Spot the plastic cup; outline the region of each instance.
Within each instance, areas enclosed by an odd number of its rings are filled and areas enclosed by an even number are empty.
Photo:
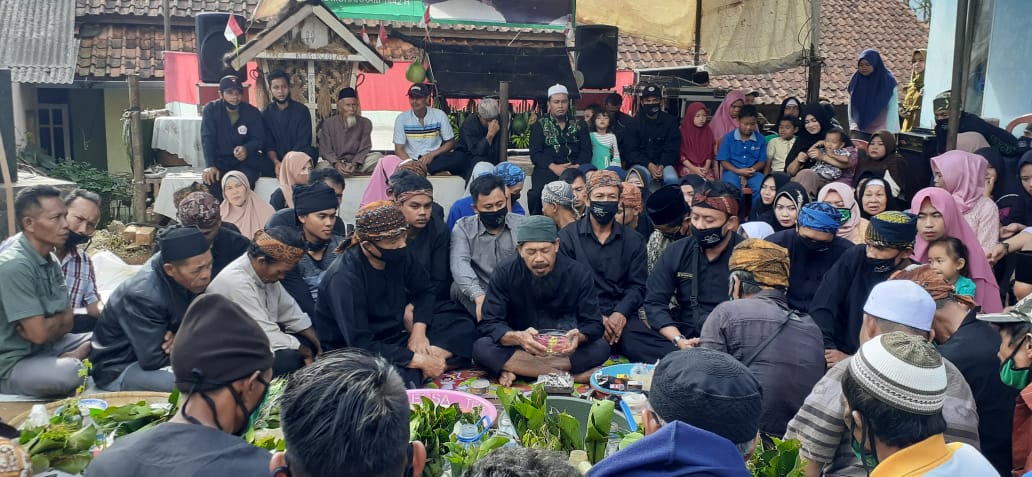
[[[569,343],[569,339],[566,331],[558,330],[542,330],[538,332],[537,341],[546,347],[546,352],[551,355],[559,355],[565,350]]]

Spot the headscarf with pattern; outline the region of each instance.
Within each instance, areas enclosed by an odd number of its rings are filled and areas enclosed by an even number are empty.
[[[355,232],[351,243],[356,244],[362,241],[377,241],[394,238],[406,232],[408,227],[404,215],[400,209],[390,201],[376,201],[363,207],[357,212],[355,222]]]
[[[305,251],[303,248],[291,246],[270,234],[265,230],[258,230],[254,236],[254,243],[263,252],[277,261],[296,265],[303,258]]]
[[[731,255],[728,265],[730,271],[740,270],[751,273],[759,285],[768,287],[787,288],[789,283],[790,261],[788,249],[761,239],[751,238],[745,240],[735,247]]]
[[[177,218],[180,223],[185,226],[194,226],[203,229],[210,229],[218,225],[221,220],[221,215],[218,202],[212,195],[206,192],[192,192],[183,199],[179,204],[177,210]]]

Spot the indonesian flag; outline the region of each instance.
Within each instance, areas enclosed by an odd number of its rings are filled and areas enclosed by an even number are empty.
[[[431,21],[430,10],[430,5],[426,5],[424,13],[419,23],[419,27],[428,28]]]
[[[384,46],[388,40],[387,34],[384,26],[381,21],[379,28],[379,34],[378,32],[376,47],[379,49],[384,48]]]
[[[361,36],[362,34],[362,41],[367,44],[371,43],[370,42],[370,38],[367,32],[365,25],[364,26],[363,24]]]
[[[573,43],[575,40],[575,31],[573,25],[573,20],[572,15],[567,15],[567,22],[564,29],[564,34],[566,38],[567,43]]]
[[[234,15],[230,15],[224,34],[225,38],[229,41],[233,43],[237,47],[239,47],[238,42],[238,37],[244,34],[244,32],[240,25],[238,24]]]

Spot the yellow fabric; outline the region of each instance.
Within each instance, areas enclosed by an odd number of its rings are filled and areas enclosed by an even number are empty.
[[[923,476],[927,472],[933,470],[951,459],[955,451],[961,447],[962,443],[946,443],[942,434],[938,434],[897,452],[881,462],[871,473],[870,477],[896,477]]]
[[[803,51],[808,48],[810,6],[811,2],[796,0],[706,0],[703,4],[701,39],[701,47],[708,57],[707,70],[714,75],[766,73],[802,65]],[[615,25],[625,34],[691,49],[694,44],[696,2],[688,0],[650,0],[646,6],[638,0],[578,0],[576,9],[577,23]]]
[[[740,270],[751,273],[759,284],[774,287],[788,287],[789,282],[790,260],[788,250],[776,244],[760,239],[750,238],[740,243],[733,251],[729,260],[728,269],[731,271]]]

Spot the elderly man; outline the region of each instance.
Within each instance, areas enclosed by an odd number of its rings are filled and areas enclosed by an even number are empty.
[[[589,131],[579,126],[571,112],[568,89],[560,83],[548,88],[548,114],[540,119],[531,126],[530,154],[534,167],[532,175],[533,187],[528,196],[530,213],[538,216],[541,212],[541,192],[544,185],[555,180],[566,170],[590,162],[592,152]]]
[[[679,180],[674,166],[679,160],[681,136],[677,117],[662,110],[662,89],[656,85],[644,85],[641,95],[641,109],[637,116],[631,121],[626,133],[625,144],[621,149],[624,153],[628,167],[641,170],[644,180],[651,182],[646,187],[654,190],[662,185],[678,184]]]
[[[842,396],[844,378],[856,357],[849,357],[833,366],[815,386],[799,411],[788,424],[786,438],[800,439],[802,445],[800,455],[808,461],[806,476],[827,475],[861,477],[868,475],[856,454]],[[927,342],[930,338],[936,305],[929,294],[917,284],[908,280],[891,280],[875,285],[863,306],[862,326],[858,334],[861,345],[885,333],[900,332],[917,337]],[[972,393],[960,371],[945,359],[946,379],[944,416],[946,423],[946,441],[960,441],[979,447],[978,418]]]
[[[222,222],[218,203],[213,195],[203,192],[193,192],[186,196],[179,204],[177,211],[177,218],[180,224],[186,227],[197,227],[204,235],[211,249],[213,259],[212,276],[215,276],[232,261],[244,254],[250,245],[250,238],[245,237]]]
[[[826,370],[822,347],[823,337],[820,329],[807,314],[799,315],[787,304],[785,289],[789,287],[790,271],[788,251],[778,245],[759,239],[747,239],[733,250],[729,264],[730,274],[730,301],[719,304],[710,314],[702,329],[699,346],[728,353],[750,369],[763,388],[763,414],[760,421],[760,432],[779,438],[784,435],[788,421],[794,416],[813,387],[823,376]]]
[[[476,178],[470,184],[470,192],[477,215],[460,219],[451,233],[450,265],[453,282],[450,293],[453,300],[462,305],[479,322],[487,288],[495,267],[516,255],[516,231],[523,217],[509,212],[506,185],[502,178],[493,174],[487,174]]]
[[[459,134],[459,141],[455,149],[462,152],[470,164],[485,162],[496,165],[500,159],[501,138],[498,134],[500,130],[499,115],[499,103],[496,99],[486,98],[479,102],[476,113],[470,116],[460,125]]]
[[[691,211],[691,236],[671,243],[663,252],[648,279],[645,300],[647,322],[639,320],[629,322],[625,348],[633,361],[654,362],[673,350],[694,346],[688,339],[698,336],[709,313],[720,303],[728,299],[729,262],[732,251],[743,240],[736,232],[738,228],[738,191],[723,182],[710,182],[697,191]],[[669,307],[673,297],[680,304],[678,308]]]
[[[869,294],[875,285],[888,279],[893,273],[910,265],[917,231],[915,216],[902,212],[886,211],[871,218],[866,234],[866,244],[856,245],[844,252],[836,263],[828,270],[813,296],[809,309],[811,315],[824,332],[825,352],[829,368],[854,352],[859,345],[858,338],[863,316],[863,308]]]
[[[403,160],[418,160],[427,170],[429,174],[448,173],[466,178],[470,170],[469,163],[460,151],[453,151],[455,144],[455,136],[447,116],[443,111],[429,106],[431,93],[429,84],[412,84],[407,92],[411,109],[399,114],[395,122],[394,133],[395,154]]]
[[[560,241],[553,221],[544,216],[530,216],[522,223],[517,236],[519,257],[496,267],[483,308],[483,318],[479,326],[481,337],[474,344],[474,360],[493,374],[501,376],[500,384],[510,386],[517,376],[532,377],[569,371],[577,382],[586,382],[595,368],[605,362],[610,352],[609,344],[602,338],[604,331],[591,269],[559,253]],[[539,330],[555,329],[565,331],[567,343],[552,354],[539,340]]]
[[[969,385],[977,405],[981,451],[1001,475],[1007,475],[1012,469],[1011,452],[1012,442],[1010,433],[999,431],[1013,426],[1015,391],[1000,381],[1000,363],[997,355],[1001,342],[999,334],[989,323],[976,319],[977,306],[971,297],[956,294],[953,286],[945,282],[942,276],[927,264],[897,274],[893,279],[903,279],[912,281],[923,287],[936,302],[936,310],[932,326],[936,347],[943,357],[956,365]]]
[[[564,181],[558,180],[546,184],[542,191],[542,215],[551,218],[555,223],[559,231],[577,220],[577,212],[573,209],[574,199],[574,195],[572,186]]]
[[[329,268],[320,284],[318,301],[314,321],[323,349],[329,351],[345,347],[360,348],[381,355],[397,367],[407,385],[418,386],[425,378],[439,377],[449,365],[455,366],[470,357],[459,354],[473,341],[475,330],[470,320],[435,320],[433,288],[426,269],[406,248],[408,227],[403,212],[390,202],[377,201],[360,208],[356,218],[356,232],[349,247]],[[405,327],[405,315],[411,303],[412,323],[411,332]]]
[[[849,423],[849,432],[864,468],[871,477],[891,477],[911,475],[938,477],[973,475],[996,475],[996,471],[977,449],[965,443],[947,443],[944,434],[947,428],[944,416],[948,382],[948,374],[944,365],[945,361],[927,340],[900,332],[892,332],[871,339],[862,346],[850,364],[842,383],[842,394],[846,404],[845,412]]]
[[[360,115],[360,108],[356,90],[350,87],[339,90],[337,104],[337,114],[324,121],[319,134],[319,155],[343,176],[352,176],[358,172],[365,173],[371,172],[380,158],[380,153],[371,153],[372,147],[371,135],[373,126],[370,120]]]
[[[205,105],[202,114],[201,141],[206,165],[203,174],[203,181],[218,200],[222,200],[221,176],[227,172],[236,170],[244,173],[253,189],[259,177],[276,177],[276,167],[269,157],[261,155],[260,151],[266,142],[266,134],[262,117],[258,109],[243,101],[243,88],[238,77],[230,75],[222,78],[219,84],[220,98]]]
[[[508,208],[513,213],[519,215],[527,215],[525,210],[518,201],[525,184],[525,173],[520,167],[510,162],[503,162],[496,165],[490,173],[501,177],[505,183],[505,192],[509,203]],[[453,230],[458,220],[464,217],[475,215],[472,195],[468,195],[455,201],[449,210],[447,220],[448,228]]]
[[[288,475],[305,476],[358,475],[392,477],[413,477],[421,475],[428,451],[420,441],[410,442],[409,425],[410,408],[404,384],[389,362],[380,357],[350,349],[325,355],[312,365],[294,374],[287,384],[280,402],[281,429],[288,449],[273,455],[269,467],[273,477]]]
[[[648,395],[649,407],[643,414],[645,437],[621,451],[606,458],[592,468],[591,477],[615,477],[627,475],[701,475],[725,477],[747,477],[752,474],[744,467],[756,448],[763,401],[763,389],[748,368],[727,354],[707,349],[695,348],[672,352],[661,360],[654,371],[652,388]]]
[[[824,279],[826,274],[845,252],[853,246],[851,242],[836,235],[841,222],[838,210],[833,206],[824,202],[813,202],[803,206],[798,213],[797,228],[784,230],[769,236],[767,240],[788,249],[792,265],[789,277],[788,303],[793,309],[807,314],[816,291]]]
[[[171,392],[174,385],[173,376],[169,369],[171,347],[188,307],[195,298],[206,290],[212,278],[212,256],[206,240],[198,229],[191,227],[173,227],[162,231],[159,237],[161,248],[133,277],[116,288],[94,333],[91,358],[94,368],[93,377],[99,387],[115,391],[144,391]]]
[[[302,152],[313,158],[317,157],[315,149],[312,145],[312,124],[311,113],[308,107],[293,100],[290,94],[291,83],[289,74],[281,70],[275,70],[269,74],[267,78],[270,94],[272,100],[261,113],[266,134],[265,154],[274,165],[278,174],[281,162],[287,153],[293,151]]]
[[[0,314],[3,318],[0,322],[0,392],[49,398],[69,396],[82,381],[78,374],[83,366],[81,361],[90,353],[89,334],[73,334],[73,311],[69,304],[69,296],[59,261],[52,250],[65,246],[68,239],[67,209],[58,189],[51,186],[32,186],[19,191],[14,202],[15,217],[22,233],[19,239],[0,254]]]
[[[238,305],[259,325],[266,334],[275,357],[273,368],[274,377],[284,376],[311,363],[320,351],[318,338],[310,320],[279,282],[297,265],[305,253],[305,246],[296,230],[284,226],[258,231],[247,253],[234,260],[209,284],[208,291],[222,295]]]
[[[266,450],[253,446],[240,437],[248,431],[267,396],[274,358],[266,335],[244,310],[221,295],[205,294],[197,299],[188,309],[171,350],[175,384],[181,393],[178,410],[172,419],[146,432],[140,432],[120,439],[91,462],[84,474],[88,477],[111,477],[178,474],[187,475],[267,475],[271,455]]]
[[[588,214],[560,231],[560,253],[589,267],[593,272],[596,291],[605,329],[605,339],[612,346],[619,342],[629,318],[636,318],[644,297],[647,277],[644,240],[638,233],[616,221],[621,193],[621,183],[616,173],[608,170],[592,172],[588,187]]]

